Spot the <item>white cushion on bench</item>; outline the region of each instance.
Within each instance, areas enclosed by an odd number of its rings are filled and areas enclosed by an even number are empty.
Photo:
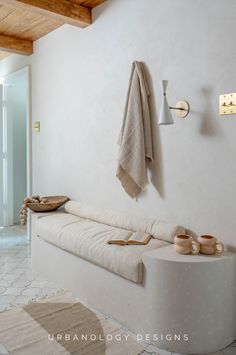
[[[185,234],[185,229],[181,226],[175,224],[171,222],[152,218],[148,218],[121,213],[94,207],[74,201],[68,201],[65,206],[65,210],[69,213],[84,218],[86,218],[112,226],[133,231],[140,231],[145,232],[150,234],[154,237],[158,239],[173,243],[175,235],[181,234]]]
[[[143,270],[142,255],[147,251],[159,248],[170,244],[164,241],[153,239],[145,246],[136,246],[138,245],[127,246],[107,245],[107,241],[119,233],[121,229],[79,217],[66,213],[59,213],[53,214],[39,218],[36,225],[36,233],[46,241],[56,246],[87,260],[136,283],[142,282],[143,276]]]

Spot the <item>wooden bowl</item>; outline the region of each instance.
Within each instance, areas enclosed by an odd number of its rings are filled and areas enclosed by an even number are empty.
[[[69,201],[69,198],[65,196],[44,196],[46,197],[41,197],[47,200],[47,202],[43,203],[27,203],[27,208],[28,208],[35,212],[45,212],[54,211],[56,210],[68,201]]]

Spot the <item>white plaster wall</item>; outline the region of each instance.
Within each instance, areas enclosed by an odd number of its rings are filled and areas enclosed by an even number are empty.
[[[236,184],[236,165],[235,161],[236,145],[236,115],[223,118],[218,115],[218,94],[236,91],[235,69],[236,51],[234,44],[236,5],[235,0],[200,0],[196,1],[182,0],[111,0],[94,10],[94,25],[84,30],[69,26],[60,28],[36,42],[34,55],[28,58],[13,56],[0,62],[0,76],[29,63],[32,65],[32,76],[33,120],[41,120],[41,133],[33,136],[33,160],[34,192],[41,194],[66,194],[73,198],[84,202],[143,215],[169,219],[180,223],[197,234],[208,233],[215,234],[227,244],[236,247],[236,220],[235,216]],[[132,200],[125,194],[115,176],[118,150],[117,139],[121,124],[131,64],[133,60],[144,61],[152,79],[153,94],[152,99],[153,120],[157,119],[161,98],[160,79],[169,79],[169,103],[174,104],[180,99],[187,99],[191,105],[191,113],[188,120],[182,121],[176,118],[176,125],[162,127],[156,132],[155,149],[156,160],[153,166],[153,181],[138,201]]]

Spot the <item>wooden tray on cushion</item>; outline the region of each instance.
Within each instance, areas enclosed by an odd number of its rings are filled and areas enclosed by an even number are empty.
[[[46,197],[41,197],[47,200],[47,202],[43,203],[27,203],[27,208],[28,208],[35,212],[45,212],[54,211],[56,210],[68,201],[69,201],[69,198],[65,196],[44,196]]]

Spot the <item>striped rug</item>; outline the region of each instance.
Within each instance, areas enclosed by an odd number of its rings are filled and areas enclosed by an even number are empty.
[[[70,354],[79,355],[136,355],[144,351],[143,346],[134,339],[130,334],[125,332],[119,325],[108,320],[87,308],[71,296],[67,294],[54,297],[29,304],[23,307],[4,312],[0,314],[0,354],[25,355],[59,355],[61,354],[66,355]]]

